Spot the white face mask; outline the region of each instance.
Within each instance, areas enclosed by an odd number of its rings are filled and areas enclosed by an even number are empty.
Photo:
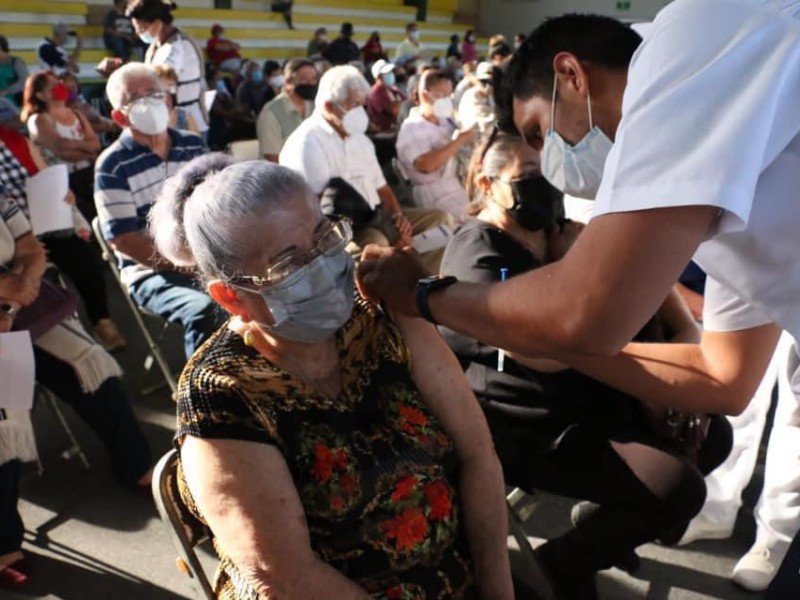
[[[163,99],[155,98],[143,98],[131,104],[127,113],[127,118],[132,128],[146,135],[156,135],[164,132],[167,128],[169,120],[169,111]]]
[[[432,111],[434,116],[439,119],[447,119],[452,117],[454,109],[453,103],[450,97],[440,98],[435,100],[432,106]]]
[[[139,37],[142,42],[148,45],[150,45],[155,41],[155,37],[151,34],[146,31],[139,34]]]
[[[410,40],[414,41],[418,41],[419,39],[419,35],[420,35],[418,30],[413,30],[415,31],[410,31],[408,35]]]
[[[587,94],[590,130],[574,147],[570,145],[553,129],[556,95],[557,77],[554,84],[549,128],[543,146],[541,164],[542,175],[556,188],[567,194],[581,198],[594,199],[600,186],[606,159],[613,145],[611,141],[601,129],[593,124],[590,98]]]
[[[269,78],[268,82],[271,87],[275,88],[281,88],[284,83],[284,79],[283,75],[277,75]]]
[[[346,112],[342,119],[342,126],[349,135],[356,135],[365,133],[369,124],[369,118],[363,106],[358,106]]]

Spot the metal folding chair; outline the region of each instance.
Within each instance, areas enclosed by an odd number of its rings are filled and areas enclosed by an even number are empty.
[[[48,406],[64,432],[69,441],[69,446],[61,452],[61,457],[64,461],[77,457],[84,469],[89,470],[90,464],[77,439],[62,412],[55,394],[45,387],[37,384],[35,389],[36,407],[41,403]],[[38,465],[38,469],[40,473],[44,471],[41,460]]]
[[[152,490],[155,503],[160,516],[168,528],[173,543],[178,554],[175,562],[179,571],[191,578],[195,588],[197,597],[201,599],[214,600],[215,596],[208,578],[201,564],[195,548],[210,538],[210,531],[192,515],[181,501],[177,479],[178,452],[173,448],[161,458],[155,468],[152,483]]]
[[[533,585],[533,590],[539,600],[555,600],[555,593],[550,584],[547,576],[543,571],[525,531],[524,525],[538,505],[538,498],[526,493],[519,488],[514,488],[506,496],[506,501],[508,512],[509,531],[517,543],[524,562],[525,574],[518,578]]]
[[[173,396],[177,388],[177,380],[170,368],[169,364],[160,348],[160,344],[169,326],[168,322],[155,315],[148,313],[134,302],[121,278],[119,269],[113,251],[103,236],[100,227],[99,219],[95,218],[92,222],[92,229],[95,237],[102,251],[103,258],[109,266],[123,294],[147,344],[149,352],[144,361],[144,368],[146,372],[150,371],[154,363],[157,364],[162,373],[167,385],[171,388]],[[155,337],[145,321],[145,317],[158,320],[161,324]],[[140,392],[144,395],[149,395],[161,388],[163,384],[158,384],[143,388]]]

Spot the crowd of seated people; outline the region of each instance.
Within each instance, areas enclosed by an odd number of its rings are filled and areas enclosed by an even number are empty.
[[[560,599],[596,599],[596,573],[613,566],[635,571],[637,546],[654,540],[675,541],[704,502],[704,478],[728,453],[730,428],[715,416],[694,463],[654,434],[649,409],[635,397],[554,361],[512,354],[443,328],[396,315],[361,298],[353,286],[356,263],[366,244],[401,247],[440,229],[446,240],[421,256],[429,273],[455,275],[462,281],[493,282],[559,261],[580,233],[580,226],[564,219],[563,199],[541,175],[538,153],[519,136],[498,131],[495,97],[505,64],[514,51],[501,36],[480,50],[473,30],[453,39],[447,57],[436,57],[419,42],[419,25],[411,23],[391,63],[376,31],[360,50],[348,22],[331,43],[319,28],[308,46],[309,59],[258,62],[246,59],[216,24],[207,48],[209,69],[196,43],[173,23],[174,5],[158,0],[119,1],[104,28],[105,44],[123,59],[145,40],[145,63],[128,62],[111,73],[104,90],[112,111],[102,116],[81,96],[75,61],[63,48],[70,31],[58,25],[40,55],[53,59],[52,69],[24,77],[0,40],[0,96],[11,98],[23,87],[22,117],[30,139],[14,128],[0,126],[0,300],[16,312],[34,301],[45,257],[74,281],[98,344],[69,316],[70,340],[50,344],[47,335],[35,344],[36,378],[76,408],[107,447],[117,479],[131,487],[148,485],[152,458],[120,383],[121,371],[105,350],[123,351],[126,340],[110,319],[102,263],[88,236],[94,216],[118,261],[125,290],[142,310],[182,326],[186,363],[177,393],[179,473],[182,501],[211,530],[221,563],[215,591],[219,598],[288,597],[410,598],[414,597],[512,599],[503,484],[584,499],[573,511],[573,527],[535,552]],[[0,585],[22,583],[21,522],[15,507],[21,462],[35,457],[28,413],[1,416],[0,441],[13,434],[18,443],[0,456]],[[75,228],[34,238],[29,230],[25,181],[48,164],[68,164],[71,193],[58,202],[75,202]],[[680,296],[673,292],[639,338],[646,340],[693,341],[700,332]],[[386,138],[411,189],[410,205],[402,205],[386,178],[391,166],[375,150]],[[258,138],[260,160],[237,163],[219,153],[233,140]],[[89,353],[100,365],[88,385],[76,352]],[[13,326],[13,319],[0,310],[0,333]],[[201,100],[206,90],[217,91],[208,111]],[[118,138],[101,148],[101,132]]]

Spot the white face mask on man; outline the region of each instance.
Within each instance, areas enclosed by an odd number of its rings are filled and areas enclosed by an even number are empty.
[[[453,116],[454,108],[453,101],[449,96],[444,98],[439,98],[434,101],[432,105],[432,111],[434,116],[438,119],[448,119]]]
[[[356,135],[365,133],[369,124],[369,118],[363,106],[360,105],[347,111],[342,118],[342,126],[349,135]]]
[[[127,110],[127,118],[131,127],[136,130],[146,135],[158,135],[166,130],[169,122],[169,110],[165,102],[163,97],[157,97],[153,96],[139,99],[130,104]]]
[[[551,107],[550,124],[543,146],[541,164],[542,175],[556,188],[567,194],[581,198],[594,199],[600,186],[606,159],[612,147],[613,143],[599,127],[593,124],[590,94],[587,98],[590,130],[576,145],[570,145],[553,129],[555,112],[557,77],[555,77]]]

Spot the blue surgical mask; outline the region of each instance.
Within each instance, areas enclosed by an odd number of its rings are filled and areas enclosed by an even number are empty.
[[[256,83],[260,83],[263,82],[264,78],[263,72],[261,70],[257,70],[253,72],[251,76],[251,80]]]
[[[385,85],[389,86],[393,86],[396,82],[396,78],[394,73],[393,72],[389,72],[382,75],[382,78]]]
[[[351,255],[343,248],[332,256],[321,254],[276,285],[259,290],[275,321],[272,325],[259,323],[260,327],[279,337],[297,342],[312,343],[321,341],[332,335],[346,323],[351,314],[354,301],[354,279],[355,263]]]
[[[148,32],[146,31],[139,34],[139,37],[142,42],[148,45],[152,44],[155,40],[154,36]]]
[[[551,107],[550,124],[543,146],[541,164],[542,175],[554,186],[566,194],[587,199],[594,199],[599,189],[606,160],[613,143],[599,127],[592,123],[591,97],[587,95],[590,131],[574,146],[568,144],[553,128],[555,109],[557,76],[554,83]]]
[[[218,79],[215,83],[215,87],[218,92],[227,94],[229,92],[225,82],[224,79]]]

